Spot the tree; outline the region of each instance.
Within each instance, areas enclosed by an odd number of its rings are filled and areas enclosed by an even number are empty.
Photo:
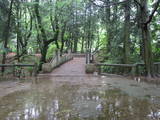
[[[4,49],[2,59],[2,64],[5,64],[6,60],[6,55],[8,48],[8,43],[9,35],[11,27],[10,25],[11,23],[12,9],[14,0],[11,0],[10,4],[9,11],[6,23],[5,22],[5,27],[3,33],[2,38],[4,46],[3,45]],[[2,68],[2,72],[3,74],[5,70],[3,66]]]
[[[42,43],[41,48],[42,46],[41,51],[42,58],[41,56],[39,68],[41,70],[43,62],[44,63],[46,63],[46,57],[48,48],[50,43],[52,43],[52,42],[57,40],[57,35],[58,37],[57,33],[52,39],[48,39],[46,33],[45,29],[44,28],[42,23],[42,19],[39,12],[39,0],[35,0],[36,4],[34,6],[35,14],[37,21],[38,29],[39,29],[41,33]]]
[[[158,8],[160,1],[160,0],[157,0],[156,4],[155,2],[155,6],[150,16],[148,13],[148,4],[147,0],[140,0],[140,2],[135,0],[135,2],[139,5],[140,9],[140,17],[139,19],[141,24],[140,26],[142,33],[142,39],[144,47],[144,60],[146,71],[147,76],[149,77],[153,76],[152,77],[154,76],[154,72],[153,57],[152,50],[151,39],[152,41],[151,37],[150,26],[150,22],[151,22],[153,17],[155,13]]]
[[[130,40],[130,15],[131,1],[127,0],[126,1],[124,5],[125,16],[124,27],[124,37],[123,35],[124,43],[124,63],[127,64],[131,61],[129,60],[130,54],[130,42],[129,44]]]

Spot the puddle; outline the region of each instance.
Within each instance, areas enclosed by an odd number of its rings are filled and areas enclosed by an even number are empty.
[[[116,78],[109,79],[105,78],[91,77],[76,78],[72,77],[56,77],[51,79],[47,78],[42,78],[36,83],[32,83],[31,89],[27,90],[23,90],[9,94],[5,96],[0,99],[0,120],[160,120],[160,95],[159,91],[160,87],[156,86],[144,83],[136,83],[135,81],[127,80]]]

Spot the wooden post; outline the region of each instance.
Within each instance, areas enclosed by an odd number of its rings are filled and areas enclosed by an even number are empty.
[[[95,65],[97,66],[98,73],[100,76],[101,72],[101,66],[99,65]]]
[[[88,51],[86,51],[86,64],[88,64]]]
[[[15,64],[14,62],[13,69],[13,77],[15,77]]]
[[[136,67],[132,66],[132,70],[131,71],[133,79],[135,76],[135,68]]]
[[[90,62],[90,55],[88,50],[87,49],[86,56],[86,64],[89,64]]]
[[[136,75],[139,76],[140,76],[139,66],[140,65],[136,64]]]
[[[160,64],[156,65],[158,66],[158,74],[160,74]]]
[[[60,51],[58,50],[56,50],[56,64],[58,64],[60,59]]]
[[[37,77],[37,74],[38,70],[37,72],[38,68],[37,70],[38,66],[36,62],[34,65],[33,72],[34,70],[34,77]]]
[[[159,63],[155,63],[154,66],[156,67],[154,67],[157,74],[159,74],[160,72],[160,64]]]
[[[92,63],[94,63],[94,55],[92,53]]]
[[[132,70],[131,73],[132,71],[132,76],[133,78],[136,77],[137,69],[136,71],[137,67],[137,64],[135,64],[132,66]]]
[[[68,49],[68,54],[71,55],[71,49]]]
[[[58,62],[58,50],[56,50],[55,54],[56,52],[56,65]]]
[[[155,74],[158,74],[158,64],[154,64],[154,70]]]

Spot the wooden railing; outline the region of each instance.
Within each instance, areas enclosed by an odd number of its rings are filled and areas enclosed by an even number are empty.
[[[36,63],[34,64],[0,64],[0,67],[9,68],[7,67],[12,68],[14,68],[12,70],[13,76],[16,76],[17,72],[16,67],[21,68],[32,67],[33,68],[30,72],[32,75],[37,76],[37,69],[38,71],[37,67],[38,68]],[[20,69],[19,72],[22,72],[22,69]],[[20,76],[20,75],[19,74],[19,76]]]
[[[138,67],[143,66],[144,66],[144,63],[129,64],[110,64],[100,63],[96,63],[95,65],[97,68],[99,74],[103,73],[102,72],[102,68],[100,67],[105,66],[119,67],[124,68],[131,68],[131,73],[133,77],[141,75],[140,74],[140,68]],[[156,62],[155,64],[154,62],[154,66],[156,73],[158,73],[159,75],[160,71],[160,62]]]
[[[86,57],[86,54],[84,53],[71,53],[73,57]]]
[[[50,62],[46,63],[45,62],[42,66],[42,72],[44,73],[48,73],[52,72],[52,70],[58,67],[68,61],[72,60],[73,58],[72,54],[69,52],[68,53],[61,56],[60,57],[60,52],[58,51],[57,50],[56,54]]]

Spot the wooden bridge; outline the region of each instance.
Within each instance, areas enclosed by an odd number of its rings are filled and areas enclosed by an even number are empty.
[[[42,71],[40,73],[46,74],[46,75],[50,73],[50,74],[55,75],[60,75],[64,74],[69,75],[84,75],[85,73],[86,58],[86,54],[78,53],[73,53],[69,52],[62,55],[60,55],[60,51],[56,51],[56,53],[52,59],[47,63],[44,63],[42,66]],[[9,68],[6,70],[10,70],[10,75],[13,74],[13,76],[20,76],[22,75],[17,75],[24,73],[24,69],[27,69],[32,70],[27,72],[32,72],[34,76],[37,76],[37,72],[38,68],[37,64],[26,64],[16,63],[14,64],[0,64],[0,68]],[[69,72],[68,69],[68,68],[70,68]],[[22,76],[27,76],[28,75],[24,75]],[[68,64],[63,64],[66,63]],[[18,70],[19,72],[16,71]],[[5,74],[4,77],[6,76]]]
[[[75,57],[70,61],[69,61],[66,63],[53,70],[50,74],[50,75],[55,76],[78,76],[76,77],[80,76],[84,76],[86,75],[85,70],[85,65],[86,65],[85,61],[85,57]]]
[[[69,52],[64,54],[61,56],[59,51],[57,51],[54,57],[47,63],[43,64],[42,69],[42,73],[47,75],[60,76],[82,76],[86,75],[87,68],[88,70],[89,68],[89,73],[93,73],[96,72],[100,74],[105,73],[107,73],[107,71],[104,71],[104,68],[107,67],[124,68],[128,68],[126,69],[130,70],[130,75],[134,77],[140,75],[140,67],[143,67],[144,65],[143,63],[129,64],[113,64],[99,63],[95,63],[94,59],[94,55],[89,53],[83,53],[85,54],[79,53],[73,53]],[[12,67],[13,69],[13,73],[15,76],[15,67],[33,67],[33,71],[32,71],[36,77],[37,66],[36,64],[7,64],[3,65],[0,65],[0,67]],[[160,74],[160,63],[154,63],[155,67],[155,71],[159,74]]]

